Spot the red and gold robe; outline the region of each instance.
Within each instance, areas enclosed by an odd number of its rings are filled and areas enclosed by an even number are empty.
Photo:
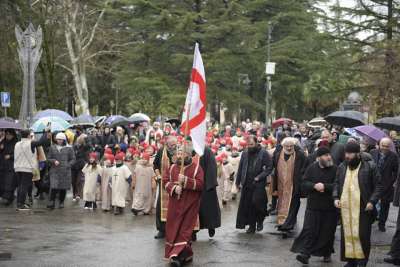
[[[201,197],[201,192],[203,188],[204,180],[204,174],[202,169],[198,163],[195,161],[191,164],[184,167],[183,173],[186,177],[182,187],[183,188],[182,193],[179,198],[174,192],[175,188],[179,185],[178,181],[180,172],[180,166],[175,164],[171,166],[169,172],[165,172],[163,176],[163,182],[165,189],[169,195],[168,211],[167,215],[166,230],[165,258],[168,259],[179,256],[183,252],[185,252],[185,259],[189,260],[193,257],[193,252],[191,248],[191,243],[192,233],[197,223]]]

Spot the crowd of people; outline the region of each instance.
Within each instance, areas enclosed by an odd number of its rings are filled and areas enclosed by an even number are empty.
[[[398,207],[400,198],[400,185],[397,181],[399,163],[394,132],[374,144],[347,134],[341,129],[318,127],[309,127],[305,124],[283,124],[275,129],[267,129],[259,122],[248,120],[235,127],[231,123],[222,128],[217,125],[209,125],[206,138],[206,147],[202,155],[195,154],[191,138],[183,137],[177,125],[154,123],[151,127],[144,123],[131,129],[121,126],[113,128],[103,125],[89,129],[77,129],[56,133],[46,130],[40,134],[35,134],[28,130],[17,131],[9,129],[0,132],[0,198],[5,206],[13,205],[16,197],[17,211],[33,209],[34,199],[47,202],[47,209],[63,208],[68,190],[72,189],[72,202],[83,200],[82,208],[89,211],[98,209],[117,215],[123,214],[128,205],[134,216],[155,214],[157,233],[155,239],[165,238],[165,257],[174,266],[182,266],[193,258],[192,244],[196,239],[196,232],[206,228],[211,239],[221,225],[221,211],[230,201],[239,201],[236,224],[237,229],[246,229],[246,233],[251,234],[263,231],[265,216],[276,216],[276,227],[285,239],[291,235],[296,225],[302,197],[307,199],[303,228],[294,241],[291,250],[297,254],[296,260],[307,265],[311,256],[322,257],[324,262],[330,262],[334,249],[334,242],[337,225],[341,224],[341,258],[347,267],[367,265],[370,253],[372,224],[377,220],[379,230],[385,232],[391,203]],[[400,220],[398,220],[397,230],[386,262],[400,266]]]

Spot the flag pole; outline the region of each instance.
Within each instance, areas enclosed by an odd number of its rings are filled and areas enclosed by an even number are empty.
[[[181,158],[180,174],[183,175],[184,173],[184,154],[186,149],[186,145],[187,141],[186,140],[188,136],[189,126],[189,119],[191,107],[191,103],[193,91],[193,86],[192,75],[191,73],[190,80],[190,84],[189,89],[190,91],[188,105],[186,112],[186,118],[184,134],[182,160]],[[196,41],[195,47],[193,63],[197,62],[196,61],[196,49],[198,45],[198,44]],[[180,196],[178,196],[178,199],[180,199]],[[193,65],[192,67],[192,72],[193,70]]]
[[[191,102],[192,98],[193,90],[192,74],[191,73],[190,84],[189,88],[190,92],[188,106],[186,112],[186,119],[185,126],[184,137],[183,150],[187,149],[186,148],[186,140],[188,136],[189,126],[189,119],[191,107]],[[181,174],[183,174],[184,168],[184,160],[182,159],[180,171]],[[196,62],[196,49],[198,45],[198,44],[196,41],[195,48],[194,57],[193,62]],[[193,66],[192,69],[193,71]]]

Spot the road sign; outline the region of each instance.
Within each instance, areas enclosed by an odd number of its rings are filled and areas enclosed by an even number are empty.
[[[10,92],[1,92],[1,103],[2,107],[7,108],[5,107],[10,107],[11,103],[11,99]]]

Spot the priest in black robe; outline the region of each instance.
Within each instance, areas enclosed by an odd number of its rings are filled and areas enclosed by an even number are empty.
[[[322,146],[316,151],[317,161],[311,164],[306,170],[301,186],[302,193],[307,196],[307,205],[304,218],[304,223],[303,228],[299,236],[294,241],[291,251],[300,254],[295,258],[303,264],[308,264],[310,256],[323,257],[323,262],[331,262],[331,253],[334,253],[334,243],[337,221],[337,214],[332,196],[332,192],[337,168],[334,164],[329,148]]]
[[[239,165],[236,180],[236,184],[237,188],[241,188],[241,196],[237,215],[236,228],[239,229],[244,229],[248,224],[249,228],[245,231],[249,234],[254,234],[256,230],[259,232],[263,230],[263,223],[267,213],[267,207],[268,201],[266,191],[265,189],[267,176],[272,172],[272,162],[267,151],[261,148],[257,143],[257,137],[252,135],[247,138],[248,145],[247,150],[243,152]]]
[[[201,201],[199,213],[200,229],[208,229],[209,236],[212,237],[215,235],[215,229],[221,227],[221,213],[217,195],[216,187],[218,186],[217,179],[217,167],[215,157],[210,148],[206,147],[203,155],[200,159],[200,165],[204,172],[204,186],[201,197]]]
[[[371,227],[376,217],[376,211],[375,206],[382,194],[383,190],[380,174],[375,164],[371,161],[366,161],[361,157],[359,144],[352,142],[346,144],[345,151],[345,160],[338,168],[334,186],[333,195],[335,206],[341,210],[341,260],[347,262],[346,267],[362,267],[367,265],[369,257],[371,245]]]

